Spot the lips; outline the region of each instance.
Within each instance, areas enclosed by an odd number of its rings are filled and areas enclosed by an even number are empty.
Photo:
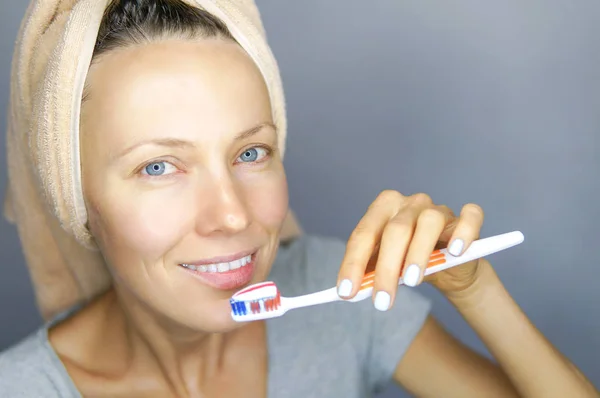
[[[236,258],[232,256],[213,259],[208,262],[204,261],[196,263],[186,264],[180,264],[180,267],[204,283],[214,288],[221,290],[230,290],[239,288],[246,285],[251,281],[254,274],[257,252],[249,254],[245,254]]]

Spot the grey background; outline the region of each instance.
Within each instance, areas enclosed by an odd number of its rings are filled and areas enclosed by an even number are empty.
[[[308,232],[346,237],[378,192],[389,187],[408,194],[423,191],[457,211],[466,202],[477,202],[487,211],[483,236],[520,229],[526,236],[525,244],[490,258],[510,292],[543,333],[600,387],[600,329],[598,275],[598,193],[600,109],[600,3],[592,0],[564,1],[506,0],[501,2],[394,0],[360,1],[355,0],[293,1],[258,0],[272,46],[280,64],[287,95],[290,129],[286,161],[290,182],[291,202]],[[0,220],[0,256],[3,265],[0,280],[0,350],[14,343],[41,324],[14,228]],[[0,9],[0,108],[6,109],[10,63],[13,41],[26,5],[24,0],[1,0]],[[474,348],[486,352],[479,340],[452,308],[431,288],[425,285],[419,289],[435,300],[435,313],[451,331]],[[402,397],[404,393],[392,386],[383,396]],[[6,174],[4,166],[0,174],[0,193],[3,197]],[[0,145],[0,164],[5,165],[4,137]],[[5,127],[5,112],[0,112],[0,124]]]

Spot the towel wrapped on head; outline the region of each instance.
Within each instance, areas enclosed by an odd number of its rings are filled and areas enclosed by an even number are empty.
[[[26,12],[16,42],[11,75],[7,139],[8,179],[4,208],[5,217],[16,225],[42,317],[48,319],[76,304],[88,301],[109,288],[111,281],[101,253],[87,227],[87,215],[82,192],[79,151],[79,120],[82,95],[102,18],[110,0],[32,0]],[[254,61],[263,75],[269,91],[275,124],[278,130],[281,151],[283,156],[287,128],[284,95],[278,67],[268,44],[258,9],[253,0],[167,0],[182,1],[205,10],[223,21],[237,41]],[[282,241],[302,233],[291,210],[281,230]]]

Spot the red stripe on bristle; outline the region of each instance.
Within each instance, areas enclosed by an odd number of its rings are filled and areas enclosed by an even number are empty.
[[[273,311],[277,309],[278,307],[278,306],[276,298],[274,298],[265,301],[265,309],[268,311]]]
[[[264,306],[264,310],[268,312],[277,310],[281,304],[281,295],[278,291],[276,296],[271,299],[267,299],[263,301]],[[254,302],[250,302],[250,311],[254,314],[260,313],[261,309],[260,302],[256,301],[252,301]]]

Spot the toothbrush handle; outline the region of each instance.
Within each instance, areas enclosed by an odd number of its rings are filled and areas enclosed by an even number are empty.
[[[433,274],[503,250],[518,245],[524,241],[524,235],[519,231],[510,232],[481,239],[472,242],[468,249],[460,256],[456,257],[448,253],[447,249],[440,249],[433,252],[424,273],[425,276]],[[357,302],[371,296],[373,291],[375,271],[364,275],[359,293],[354,298],[346,301]],[[399,278],[399,285],[403,284],[402,278]]]
[[[471,243],[466,251],[460,256],[456,257],[448,253],[447,249],[441,249],[437,250],[432,253],[424,274],[429,275],[457,266],[476,259],[481,258],[517,245],[524,241],[524,235],[519,231],[511,232],[477,240]],[[284,305],[290,309],[304,307],[337,301],[343,301],[356,302],[361,301],[371,296],[373,291],[375,271],[364,275],[359,292],[352,299],[344,300],[338,296],[336,287],[331,288],[321,291],[301,296],[281,299],[286,302]],[[404,284],[401,277],[398,284]]]
[[[310,306],[314,305],[327,303],[342,300],[337,293],[337,287],[333,287],[328,289],[313,293],[295,297],[282,297],[282,302],[286,308],[291,309]]]
[[[481,258],[517,245],[524,241],[524,236],[519,230],[511,232],[477,240],[471,243],[468,249],[460,256],[456,257],[448,253],[447,249],[440,249],[433,253],[439,252],[439,258],[432,258],[429,263],[423,275],[430,275],[465,263],[477,259]],[[432,257],[436,255],[432,253]],[[443,260],[441,256],[443,254]]]

